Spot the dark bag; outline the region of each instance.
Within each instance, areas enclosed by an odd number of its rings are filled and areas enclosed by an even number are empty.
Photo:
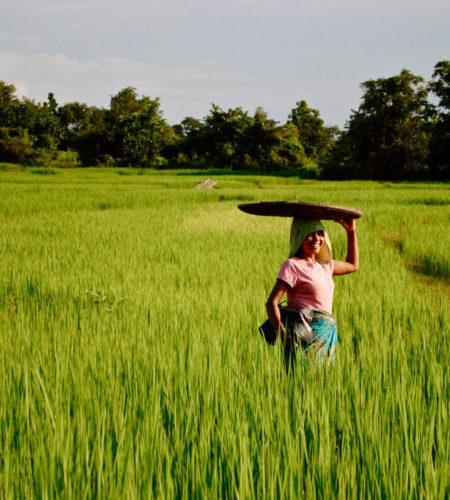
[[[311,324],[314,312],[312,309],[304,308],[295,309],[287,306],[279,306],[281,316],[281,320],[287,332],[295,343],[305,346],[312,340],[314,333]],[[268,344],[273,345],[276,343],[277,333],[268,319],[259,327],[259,331]]]

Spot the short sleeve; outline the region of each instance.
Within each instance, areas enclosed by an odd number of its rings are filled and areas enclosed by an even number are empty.
[[[292,261],[287,259],[282,265],[278,274],[277,278],[285,282],[292,288],[296,286],[298,278],[297,274],[298,274]]]
[[[331,276],[333,276],[335,265],[335,261],[333,260],[331,260],[329,264],[329,268],[330,270]]]

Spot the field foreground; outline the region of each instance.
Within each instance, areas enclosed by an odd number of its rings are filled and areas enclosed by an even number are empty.
[[[200,192],[192,188],[208,176],[200,173],[86,169],[65,171],[0,172],[0,327],[2,346],[0,357],[0,497],[127,498],[367,498],[448,498],[449,430],[449,354],[450,184],[323,182],[260,176],[216,175],[217,189]],[[338,320],[340,340],[335,366],[299,366],[294,377],[284,375],[279,348],[267,346],[256,331],[265,318],[264,304],[282,262],[288,257],[289,220],[246,215],[235,208],[239,202],[293,198],[358,207],[365,214],[357,224],[362,264],[358,273],[336,279],[334,313]],[[345,231],[333,222],[327,223],[336,259],[345,259]]]

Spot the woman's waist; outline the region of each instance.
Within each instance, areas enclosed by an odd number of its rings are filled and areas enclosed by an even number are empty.
[[[318,318],[322,317],[323,318],[328,318],[334,321],[335,321],[335,319],[330,312],[327,311],[316,307],[293,305],[292,305],[288,302],[287,308],[293,311],[295,311],[301,313],[303,312]]]

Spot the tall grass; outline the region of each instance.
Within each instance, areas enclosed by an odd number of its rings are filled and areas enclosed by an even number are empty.
[[[449,321],[448,289],[442,285],[449,267],[449,206],[416,201],[448,198],[449,186],[440,184],[331,183],[253,176],[220,176],[217,191],[198,192],[191,189],[204,178],[192,172],[145,173],[92,170],[71,170],[47,177],[26,172],[0,172],[0,328],[3,342],[0,357],[0,497],[30,497],[285,498],[337,497],[444,498],[449,495],[448,474],[449,452],[448,399]],[[362,266],[357,274],[336,279],[334,314],[338,317],[340,341],[335,367],[298,367],[294,377],[284,376],[279,349],[266,346],[255,330],[265,318],[264,303],[288,250],[289,220],[248,216],[235,208],[243,200],[293,199],[297,196],[309,201],[324,201],[361,208],[365,215],[358,223]],[[345,257],[345,233],[339,225],[328,223],[337,259]],[[420,284],[410,265],[414,260],[434,262],[426,272],[432,279]]]

